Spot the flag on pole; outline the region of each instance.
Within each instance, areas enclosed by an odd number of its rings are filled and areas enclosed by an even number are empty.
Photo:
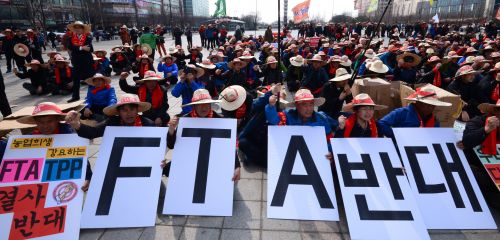
[[[309,18],[308,12],[310,4],[310,0],[305,0],[307,1],[297,4],[294,8],[293,6],[292,10],[294,17],[294,23],[297,24]]]
[[[216,17],[221,17],[226,16],[226,4],[225,0],[217,0],[216,5],[217,8],[216,9],[213,16]]]
[[[439,23],[440,19],[439,21],[439,17],[437,13],[436,14],[432,19],[434,22],[435,23]]]
[[[378,0],[371,0],[370,4],[367,11],[369,13],[376,11],[378,8]]]

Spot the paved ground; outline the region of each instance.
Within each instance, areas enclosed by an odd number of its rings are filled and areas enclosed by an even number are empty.
[[[350,239],[341,199],[338,200],[341,218],[341,222],[306,221],[266,219],[266,212],[267,174],[263,169],[246,166],[242,168],[242,180],[235,186],[234,199],[234,208],[232,217],[169,216],[158,214],[155,227],[145,228],[111,229],[81,230],[80,239],[90,240],[97,239],[103,240],[114,239],[126,240],[131,239],[135,240],[158,239],[284,239],[288,240],[299,239]],[[64,103],[70,97],[54,96],[33,97],[29,95],[27,91],[22,88],[22,83],[30,80],[20,80],[12,74],[4,74],[8,97],[11,104],[16,106],[13,110],[45,101],[52,101],[58,103]],[[448,239],[452,240],[465,239],[476,239],[480,240],[493,239],[500,239],[499,230],[489,231],[430,231],[432,239]],[[94,165],[101,139],[95,139],[90,148],[90,163]],[[180,113],[180,100],[169,96],[170,114]],[[108,49],[118,44],[118,41],[97,42],[94,47]],[[167,179],[164,178],[159,204],[161,208]],[[113,77],[112,85],[116,88],[118,94],[123,93],[119,90],[117,77]],[[493,212],[498,225],[500,221],[500,213],[498,210]],[[85,98],[86,88],[82,87],[81,96]],[[5,61],[2,62],[1,72],[5,72]],[[170,47],[172,41],[168,40],[166,45]],[[195,43],[200,41],[195,35]],[[170,151],[167,156],[172,156]],[[162,209],[157,209],[160,214]],[[204,51],[205,55],[209,52]]]

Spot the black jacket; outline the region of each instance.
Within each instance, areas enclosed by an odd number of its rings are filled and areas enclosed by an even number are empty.
[[[337,119],[340,115],[344,102],[345,101],[348,103],[353,100],[352,94],[348,95],[344,100],[339,100],[339,96],[344,90],[344,88],[338,88],[333,81],[325,83],[320,96],[326,99],[324,104],[317,109],[324,112],[332,118]]]
[[[46,70],[40,67],[38,71],[33,71],[32,69],[28,69],[26,73],[20,72],[19,72],[15,75],[22,79],[28,78],[31,80],[31,84],[36,88],[40,86],[42,86],[42,88],[46,88],[47,86],[48,75]]]
[[[470,118],[481,115],[480,110],[476,107],[481,103],[487,102],[487,99],[481,93],[481,91],[478,85],[474,83],[465,83],[459,79],[455,79],[448,87],[447,90],[452,93],[460,95],[462,100],[468,104],[463,107],[463,111],[465,111],[469,114]]]

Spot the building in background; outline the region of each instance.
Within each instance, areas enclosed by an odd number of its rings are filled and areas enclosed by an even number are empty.
[[[113,27],[118,27],[124,24],[130,26],[128,27],[160,24],[168,26],[177,19],[183,16],[182,11],[182,0],[0,0],[0,28],[12,27],[27,28],[43,28],[44,24],[48,28],[56,29],[60,31],[64,30],[67,24],[77,20],[92,24],[93,29],[103,29]],[[208,12],[208,5],[205,10]]]
[[[0,0],[0,28],[12,27],[17,28],[43,28],[44,26],[47,28],[64,28],[69,23],[79,19],[86,19],[85,2],[80,0]]]
[[[431,7],[429,0],[394,0],[388,10],[383,21],[391,23],[398,22],[406,23],[407,22],[428,21],[437,13],[441,21],[448,22],[468,22],[472,21],[477,22],[483,22],[490,19],[494,19],[495,0],[433,0],[434,3]],[[356,7],[358,11],[358,16],[368,17],[372,21],[378,20],[387,4],[388,0],[378,0],[378,10],[369,13],[367,10],[370,4],[371,0],[356,0]]]
[[[209,17],[209,11],[208,0],[183,0],[184,14],[185,17]]]

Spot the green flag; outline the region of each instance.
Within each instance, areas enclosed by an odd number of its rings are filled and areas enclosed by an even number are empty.
[[[216,17],[221,17],[226,16],[226,4],[225,0],[217,0],[216,5],[216,9],[213,16]]]

